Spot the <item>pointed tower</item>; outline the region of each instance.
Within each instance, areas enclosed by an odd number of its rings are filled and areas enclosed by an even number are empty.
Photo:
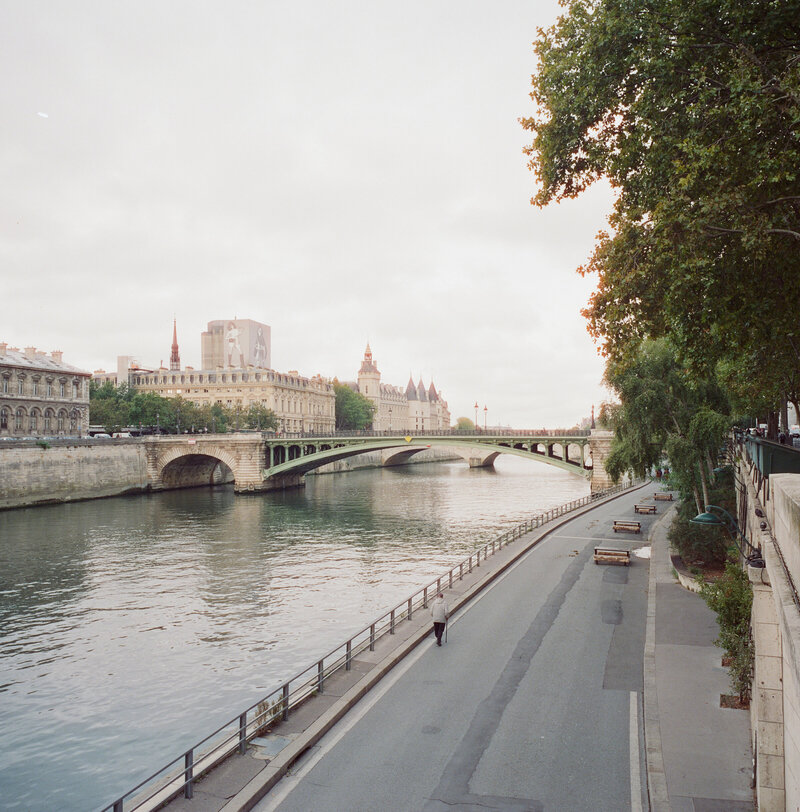
[[[174,319],[173,330],[173,340],[171,349],[170,364],[170,371],[180,371],[180,360],[179,349],[177,339],[176,319]]]
[[[358,389],[361,394],[371,400],[375,407],[373,421],[373,428],[376,429],[380,428],[380,380],[381,374],[373,360],[371,349],[369,343],[367,343],[361,366],[358,375]]]

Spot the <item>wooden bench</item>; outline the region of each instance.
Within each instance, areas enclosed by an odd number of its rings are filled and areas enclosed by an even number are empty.
[[[639,533],[641,532],[641,524],[639,521],[619,520],[614,520],[613,527],[614,532],[625,531]]]
[[[672,493],[657,492],[653,495],[655,500],[668,501],[673,501],[673,497]]]
[[[636,504],[634,507],[636,513],[645,514],[655,514],[657,511],[655,505],[641,504]]]
[[[594,547],[594,562],[597,564],[611,564],[627,566],[630,564],[630,553],[628,550],[600,547]]]

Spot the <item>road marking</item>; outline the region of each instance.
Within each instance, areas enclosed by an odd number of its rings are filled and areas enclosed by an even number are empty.
[[[554,534],[552,537],[554,538],[570,540],[589,541],[597,541],[608,542],[610,538],[606,537],[583,537],[562,535],[558,534]]]
[[[303,779],[339,742],[383,697],[430,648],[423,643],[388,674],[353,708],[318,742],[317,746],[301,757],[302,764],[286,773],[276,785],[254,808],[255,812],[274,812]],[[519,566],[524,562],[528,554],[547,541],[555,537],[552,533],[548,533],[527,553],[522,555],[489,585],[485,588],[466,605],[462,607],[448,619],[448,626],[453,625],[471,608],[475,606]],[[641,812],[641,806],[631,812]]]
[[[637,692],[630,692],[629,735],[630,763],[630,770],[631,778],[630,782],[631,794],[631,812],[642,812],[642,805],[641,801],[642,795],[641,782],[639,738],[638,711],[638,697]]]

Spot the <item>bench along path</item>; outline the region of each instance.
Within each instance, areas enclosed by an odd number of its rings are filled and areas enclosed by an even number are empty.
[[[634,507],[634,511],[639,514],[653,514],[657,513],[657,507],[653,504],[635,504]]]
[[[621,531],[633,532],[637,534],[641,532],[641,522],[630,520],[614,520],[613,525],[613,529],[614,533]]]

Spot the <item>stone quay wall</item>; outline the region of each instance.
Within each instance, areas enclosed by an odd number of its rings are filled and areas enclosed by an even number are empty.
[[[150,487],[144,446],[138,441],[119,440],[100,442],[88,440],[50,440],[48,448],[34,443],[0,448],[0,509],[112,496],[145,491]]]

